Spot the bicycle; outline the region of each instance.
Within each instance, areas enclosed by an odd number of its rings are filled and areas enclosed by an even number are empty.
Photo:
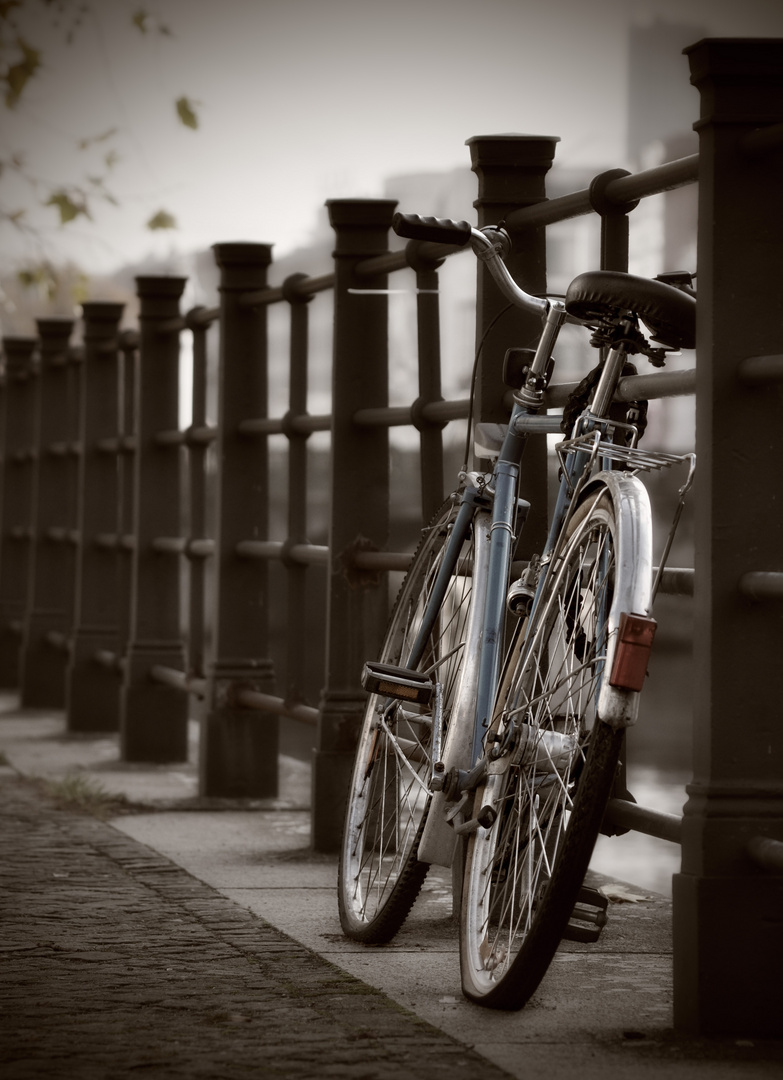
[[[516,284],[503,260],[511,245],[502,226],[475,229],[467,223],[397,214],[392,227],[403,237],[472,246],[510,303],[542,317],[543,328],[536,350],[508,350],[503,379],[513,387],[514,404],[508,426],[476,425],[481,457],[494,456],[492,474],[464,467],[457,488],[424,532],[392,613],[380,657],[365,664],[362,681],[369,695],[356,755],[338,871],[338,903],[344,934],[374,945],[390,941],[408,916],[431,863],[450,866],[459,853],[464,860],[459,935],[463,993],[478,1004],[507,1010],[524,1005],[541,981],[563,936],[595,941],[605,920],[606,899],[582,884],[616,778],[624,730],[635,721],[655,631],[652,602],[672,538],[671,532],[654,584],[650,503],[637,472],[691,460],[680,503],[692,477],[693,458],[639,449],[647,403],[612,404],[619,379],[634,369],[627,356],[640,352],[660,367],[667,352],[694,346],[696,298],[679,284],[602,271],[582,274],[571,283],[564,298],[531,296]],[[559,445],[560,485],[546,545],[518,574],[512,572],[514,549],[530,505],[517,492],[521,459],[529,434],[551,429],[551,418],[541,414],[558,335],[566,319],[588,328],[602,356],[565,411],[565,437]]]

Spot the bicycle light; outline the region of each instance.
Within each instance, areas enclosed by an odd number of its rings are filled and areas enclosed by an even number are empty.
[[[636,614],[622,613],[620,618],[619,635],[609,682],[611,686],[639,692],[643,687],[657,624],[655,618]]]

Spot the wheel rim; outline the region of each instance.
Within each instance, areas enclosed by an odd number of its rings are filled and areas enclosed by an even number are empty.
[[[513,722],[514,749],[477,793],[477,806],[490,804],[498,813],[490,829],[479,829],[473,840],[467,885],[463,942],[463,978],[473,996],[481,997],[495,992],[530,939],[554,867],[563,846],[578,781],[589,744],[605,650],[605,613],[609,607],[614,562],[613,517],[597,506],[575,529],[560,563],[527,650],[521,660],[496,724],[501,737],[508,735]]]
[[[432,708],[388,701],[370,694],[357,755],[346,823],[341,870],[341,894],[344,928],[359,932],[381,916],[411,862],[415,862],[415,852],[430,800],[428,784],[431,770]],[[431,672],[443,686],[443,727],[447,727],[462,660],[462,648],[471,595],[472,541],[466,541],[454,576],[417,670]],[[431,529],[404,584],[382,649],[381,662],[405,665],[419,628],[453,523],[452,516]]]

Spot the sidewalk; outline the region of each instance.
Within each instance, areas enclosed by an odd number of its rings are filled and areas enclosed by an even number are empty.
[[[577,1077],[756,1078],[782,1075],[783,1043],[744,1040],[683,1041],[671,1032],[670,902],[630,888],[635,901],[611,905],[610,922],[596,946],[565,943],[533,1000],[518,1014],[495,1013],[467,1003],[461,995],[448,872],[433,870],[408,922],[391,946],[371,949],[349,942],[340,933],[335,896],[336,860],[309,852],[308,768],[285,758],[280,800],[256,803],[198,800],[194,766],[141,766],[118,763],[116,737],[67,735],[62,714],[17,710],[12,696],[0,701],[0,793],[3,905],[0,1065],[4,1077],[126,1078],[142,1070],[151,1077],[301,1077],[424,1078]],[[73,809],[78,797],[109,818]]]

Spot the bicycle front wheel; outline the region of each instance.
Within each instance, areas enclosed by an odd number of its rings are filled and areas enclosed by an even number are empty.
[[[431,773],[434,714],[431,706],[412,705],[370,694],[365,712],[350,790],[338,874],[338,896],[341,925],[347,936],[366,943],[379,944],[389,941],[402,925],[420,890],[429,866],[417,859],[418,845],[431,801],[428,785]],[[445,594],[416,668],[441,683],[443,735],[448,727],[462,665],[473,587],[473,536],[471,527],[463,542]],[[395,605],[379,659],[384,663],[407,666],[458,514],[459,503],[449,499],[424,534]]]
[[[622,560],[618,558],[618,523],[614,499],[603,486],[582,501],[568,523],[562,555],[550,569],[531,625],[504,675],[493,722],[501,755],[489,765],[489,774],[476,793],[475,809],[490,805],[497,815],[491,825],[472,834],[468,845],[461,916],[460,955],[463,990],[467,997],[489,1007],[511,1009],[523,1006],[539,984],[567,927],[592,854],[616,772],[623,735],[598,719],[596,706],[607,652],[609,615],[615,592],[641,594],[635,585],[622,580],[624,575],[649,574],[649,556],[635,557],[640,529],[626,530]]]

